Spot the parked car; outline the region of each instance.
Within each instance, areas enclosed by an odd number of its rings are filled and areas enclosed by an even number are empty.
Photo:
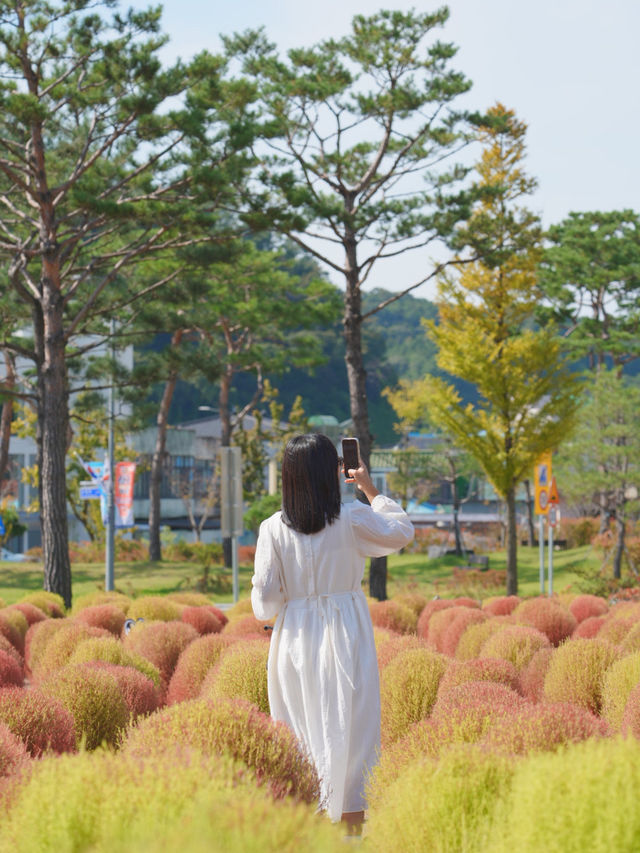
[[[24,554],[12,552],[2,546],[0,549],[0,561],[22,562],[28,559]]]

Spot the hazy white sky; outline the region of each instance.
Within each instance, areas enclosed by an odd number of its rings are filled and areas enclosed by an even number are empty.
[[[529,125],[527,171],[539,180],[539,189],[529,205],[541,215],[545,226],[561,220],[570,211],[640,209],[640,169],[637,161],[640,136],[640,0],[449,0],[450,20],[438,36],[459,46],[454,65],[474,82],[464,105],[481,110],[500,100]],[[164,29],[172,39],[165,56],[188,58],[203,48],[216,52],[220,35],[264,25],[269,39],[283,50],[347,33],[354,14],[371,14],[382,8],[431,11],[443,4],[392,0],[321,0],[317,3],[281,0],[166,0],[163,13]],[[396,289],[411,282],[428,259],[387,261],[370,283]],[[148,6],[143,0],[123,0],[122,5]],[[418,295],[431,297],[434,288],[422,288]]]

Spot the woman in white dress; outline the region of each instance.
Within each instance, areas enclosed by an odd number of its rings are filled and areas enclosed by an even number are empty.
[[[343,819],[356,832],[364,820],[366,774],[378,760],[380,740],[380,702],[378,669],[370,613],[361,586],[366,556],[385,556],[405,546],[413,537],[413,526],[400,506],[377,491],[364,465],[344,473],[361,489],[371,505],[356,501],[341,505],[339,477],[340,461],[331,439],[321,434],[295,436],[286,446],[282,467],[283,508],[261,524],[256,550],[252,600],[255,617],[263,621],[277,616],[272,635],[268,663],[268,693],[272,717],[288,724],[313,760],[321,782],[321,806],[333,821]]]

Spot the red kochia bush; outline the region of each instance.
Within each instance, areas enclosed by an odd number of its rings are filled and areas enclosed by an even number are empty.
[[[166,689],[170,680],[180,655],[189,644],[199,636],[196,630],[191,625],[178,621],[168,621],[146,624],[139,624],[124,638],[123,645],[143,656],[157,667]]]
[[[538,650],[523,669],[520,674],[520,692],[528,699],[533,702],[537,702],[541,700],[544,693],[544,682],[551,658],[554,651],[552,647],[546,647]]]
[[[603,599],[597,596],[589,594],[577,595],[569,605],[569,609],[579,624],[588,618],[593,617],[598,617],[606,615],[609,610],[607,602]]]
[[[411,634],[394,634],[390,632],[389,638],[382,641],[379,645],[377,649],[378,666],[380,670],[384,669],[396,656],[407,650],[419,648],[427,648],[426,641],[415,635]]]
[[[483,604],[482,609],[489,614],[496,616],[510,615],[513,611],[520,603],[520,598],[514,594],[509,596],[501,596],[490,599]]]
[[[0,723],[0,777],[5,777],[10,775],[15,772],[26,763],[28,756],[27,751],[23,743],[16,737],[12,733],[6,725]]]
[[[253,615],[249,614],[244,616],[240,616],[228,621],[223,630],[224,635],[240,638],[241,637],[255,639],[258,637],[265,640],[270,639],[265,627],[273,623],[257,620]]]
[[[475,622],[486,621],[487,616],[477,609],[472,610],[464,605],[455,606],[443,609],[431,615],[428,628],[427,643],[429,647],[440,652],[444,652],[444,639],[448,630],[456,621],[460,617],[472,612],[476,614],[473,618]],[[461,633],[457,635],[457,640],[459,640]],[[468,627],[468,622],[464,628]]]
[[[369,609],[373,625],[403,634],[408,634],[415,633],[417,625],[417,616],[414,610],[405,605],[391,599],[391,600],[373,602],[369,605]]]
[[[220,622],[223,627],[227,624],[229,620],[226,614],[223,610],[219,608],[214,605],[207,605],[203,607],[213,614]]]
[[[454,606],[454,602],[449,599],[434,599],[427,604],[421,612],[417,624],[417,635],[424,639],[428,639],[429,623],[433,614],[441,610],[450,608]]]
[[[499,683],[513,690],[518,690],[518,674],[514,666],[509,661],[489,658],[478,658],[473,660],[463,661],[452,661],[441,679],[438,691],[438,697],[444,696],[448,691],[464,683],[484,681]]]
[[[0,610],[0,632],[16,649],[21,655],[24,654],[25,644],[25,637],[14,623],[9,614]]]
[[[441,651],[448,656],[454,657],[460,640],[467,629],[472,625],[481,623],[487,620],[487,616],[482,610],[468,607],[457,608],[457,607],[445,612],[450,613],[458,611],[456,617],[448,624],[443,633],[441,639]]]
[[[29,626],[37,622],[45,620],[47,616],[39,607],[29,602],[20,602],[10,606],[8,609],[15,609],[20,611],[25,617]]]
[[[431,734],[436,735],[451,743],[460,742],[474,742],[482,738],[490,726],[502,717],[511,717],[518,709],[526,705],[526,700],[513,690],[502,684],[487,681],[481,682],[465,682],[451,688],[438,698],[431,713],[430,722],[434,728]]]
[[[25,745],[32,757],[38,758],[50,751],[58,754],[75,751],[76,745],[76,736],[73,716],[61,703],[52,697],[44,695],[39,689],[25,689],[14,687],[0,690],[0,721],[7,726]]]
[[[601,628],[608,618],[604,616],[590,616],[579,622],[571,637],[574,638],[592,638],[598,635]]]
[[[24,679],[22,667],[10,654],[0,649],[0,687],[11,686],[22,686]]]
[[[131,666],[124,666],[101,661],[91,661],[88,665],[108,673],[114,678],[126,703],[133,720],[141,716],[146,716],[158,709],[161,704],[161,696],[160,691],[149,677],[137,669]]]
[[[517,709],[510,718],[498,718],[488,730],[484,742],[492,748],[512,754],[523,755],[534,750],[551,751],[563,744],[580,741],[593,737],[605,737],[609,732],[605,722],[584,708],[568,703],[549,703],[543,702],[535,705],[526,705]]]
[[[125,623],[126,617],[122,609],[115,604],[107,603],[84,607],[80,610],[75,617],[76,620],[90,626],[104,629],[118,637],[120,636]]]
[[[553,646],[557,646],[565,639],[571,635],[577,626],[577,621],[571,612],[552,599],[540,597],[522,601],[514,612],[514,617],[518,623],[530,625],[540,631],[548,637]]]
[[[223,626],[219,619],[208,608],[201,606],[185,606],[181,615],[181,620],[186,623],[191,625],[201,635],[216,633],[220,633]]]
[[[4,636],[0,634],[0,650],[7,653],[21,668],[24,666],[24,660],[22,656],[18,651]]]
[[[40,660],[46,649],[51,638],[68,623],[66,619],[50,619],[35,623],[29,628],[25,637],[25,663],[27,671],[31,671],[37,668]]]
[[[186,700],[195,698],[199,695],[204,680],[208,673],[218,661],[221,655],[232,643],[234,639],[218,634],[209,634],[196,639],[181,653],[170,681],[165,701],[169,705]]]

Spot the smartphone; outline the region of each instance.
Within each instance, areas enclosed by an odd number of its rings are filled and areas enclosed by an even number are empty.
[[[348,469],[357,469],[360,463],[359,452],[359,446],[358,439],[354,437],[350,437],[342,439],[342,446],[343,468],[345,476],[348,478]]]

